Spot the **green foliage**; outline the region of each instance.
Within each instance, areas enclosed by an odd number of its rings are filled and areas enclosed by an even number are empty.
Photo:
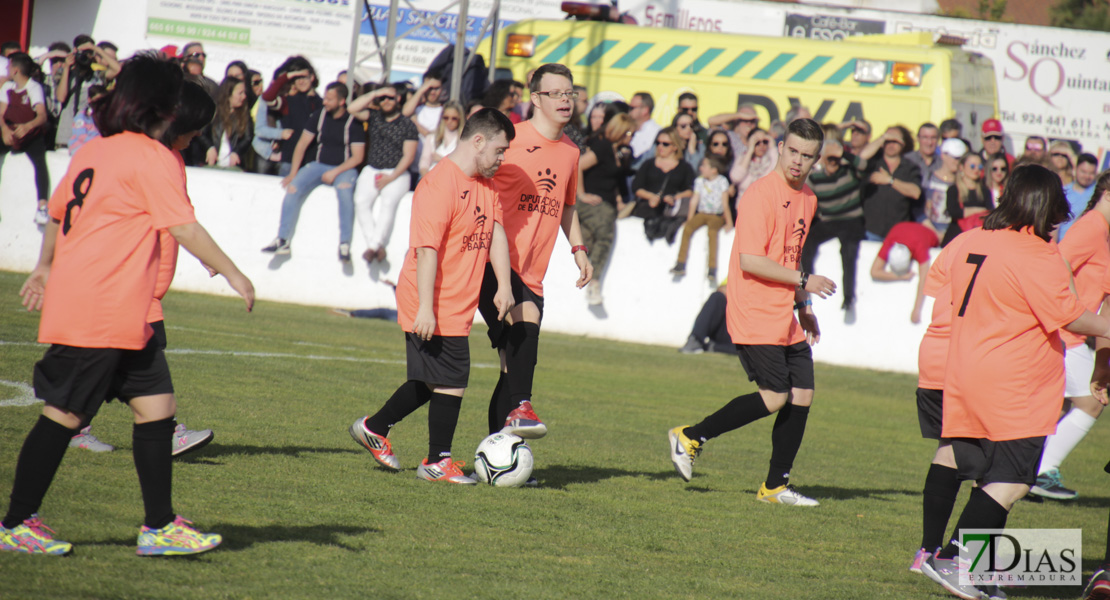
[[[1050,10],[1051,25],[1061,27],[1110,32],[1110,4],[1103,0],[1057,0],[1056,4]]]
[[[104,455],[71,448],[40,511],[45,521],[77,549],[66,559],[0,554],[2,598],[164,598],[187,599],[254,598],[569,598],[697,599],[712,598],[944,598],[941,588],[907,570],[920,536],[921,486],[935,446],[918,435],[913,376],[817,365],[817,397],[792,478],[800,490],[821,500],[820,508],[796,509],[758,503],[754,494],[766,473],[773,419],[767,419],[709,442],[688,485],[675,475],[665,447],[668,428],[699,420],[735,396],[754,390],[735,358],[718,355],[687,356],[671,349],[544,333],[536,379],[536,409],[551,428],[548,437],[532,442],[540,489],[458,488],[427,484],[413,475],[428,443],[424,408],[397,426],[391,436],[404,470],[398,474],[381,471],[345,431],[357,417],[376,411],[405,377],[403,337],[395,323],[334,317],[326,309],[261,302],[248,316],[237,299],[172,293],[164,306],[181,421],[217,432],[213,444],[174,463],[175,510],[226,539],[221,549],[195,558],[140,559],[133,552],[143,510],[131,458],[130,413],[116,402],[104,406],[93,425],[94,434],[119,448]],[[25,275],[0,272],[0,498],[7,499],[20,446],[41,408],[5,406],[27,382],[44,348],[34,343],[38,318],[20,308],[16,294]],[[1100,422],[1065,464],[1066,483],[1082,492],[1076,504],[1019,504],[1009,521],[1012,527],[1082,527],[1085,573],[1102,559],[1107,510],[1105,454],[1108,427]],[[473,371],[456,436],[455,455],[468,461],[485,432],[487,401],[496,381],[497,362],[479,325],[471,340]],[[1071,597],[1075,588],[1028,588],[1022,598]]]
[[[1008,22],[1013,20],[1005,16],[1008,0],[978,0],[975,12],[974,14],[966,8],[961,6],[954,6],[946,10],[942,10],[939,14],[949,17],[967,19],[975,19],[1000,22]]]

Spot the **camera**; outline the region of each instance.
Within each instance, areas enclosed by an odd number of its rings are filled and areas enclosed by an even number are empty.
[[[91,49],[86,49],[76,53],[75,58],[75,62],[82,67],[87,67],[94,63],[95,57],[95,52]]]

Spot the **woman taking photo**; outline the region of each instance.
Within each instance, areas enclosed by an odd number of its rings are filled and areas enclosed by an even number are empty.
[[[947,213],[951,220],[942,240],[942,248],[962,232],[981,226],[983,220],[995,206],[988,187],[982,178],[983,171],[982,160],[977,153],[969,153],[960,159],[954,184],[947,191]]]
[[[601,286],[614,241],[618,207],[625,204],[621,196],[625,180],[631,173],[631,151],[628,145],[636,124],[629,115],[621,113],[612,117],[604,127],[603,134],[590,137],[587,142],[587,151],[580,156],[579,165],[580,170],[577,208],[584,244],[589,248],[588,254],[594,269],[594,277],[587,287],[587,300],[590,305],[602,304]]]
[[[242,80],[228,77],[220,84],[216,99],[216,115],[213,121],[203,132],[200,137],[205,150],[205,164],[209,166],[242,168],[251,148],[254,132],[247,102],[246,83]]]

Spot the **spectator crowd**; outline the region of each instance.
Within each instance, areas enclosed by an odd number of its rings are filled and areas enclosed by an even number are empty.
[[[162,47],[162,58],[179,64],[188,80],[200,85],[216,103],[216,116],[182,153],[187,165],[279,176],[285,193],[276,238],[262,251],[289,255],[301,207],[313,189],[326,184],[336,192],[339,216],[338,258],[349,262],[356,221],[367,247],[361,258],[370,263],[385,261],[398,203],[435,164],[454,149],[467,117],[482,107],[499,109],[515,123],[530,118],[529,81],[497,80],[470,98],[448,98],[445,70],[432,68],[417,87],[408,82],[359,84],[343,72],[327,83],[305,56],[290,56],[268,77],[239,60],[228,63],[219,82],[210,77],[203,43]],[[581,150],[577,205],[584,237],[598,275],[586,290],[589,303],[601,305],[604,276],[615,241],[616,221],[627,218],[641,219],[648,240],[680,241],[672,275],[684,278],[692,233],[704,226],[709,232],[710,261],[705,276],[710,286],[717,287],[717,236],[735,225],[736,204],[753,182],[770,172],[778,160],[778,144],[791,120],[812,116],[806,106],[791,106],[783,120],[763,123],[753,104],[702,120],[696,93],[679,95],[676,116],[668,123],[657,123],[654,95],[643,90],[625,101],[594,100],[579,84],[567,133]],[[858,245],[863,239],[883,242],[900,222],[921,224],[942,247],[962,231],[978,226],[994,207],[1015,165],[1040,163],[1059,175],[1076,216],[1091,198],[1098,169],[1098,158],[1067,141],[1028,137],[1018,157],[1006,152],[1001,121],[988,119],[966,137],[958,120],[917,124],[916,134],[900,123],[877,134],[863,118],[824,125],[826,138],[808,183],[819,199],[818,213],[803,250],[803,268],[812,273],[820,246],[833,238],[840,242],[844,320],[854,322]],[[0,44],[0,161],[8,153],[24,153],[35,167],[37,224],[46,223],[45,204],[52,189],[44,152],[65,147],[72,154],[98,135],[91,107],[111,86],[121,67],[116,45],[81,34],[70,42],[54,42],[43,55],[32,58],[15,42]]]

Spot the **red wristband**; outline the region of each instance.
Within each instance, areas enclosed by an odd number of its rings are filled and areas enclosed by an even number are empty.
[[[578,252],[578,251],[582,251],[588,253],[588,248],[584,245],[576,245],[578,246],[573,246],[571,249],[572,254],[574,254]]]

